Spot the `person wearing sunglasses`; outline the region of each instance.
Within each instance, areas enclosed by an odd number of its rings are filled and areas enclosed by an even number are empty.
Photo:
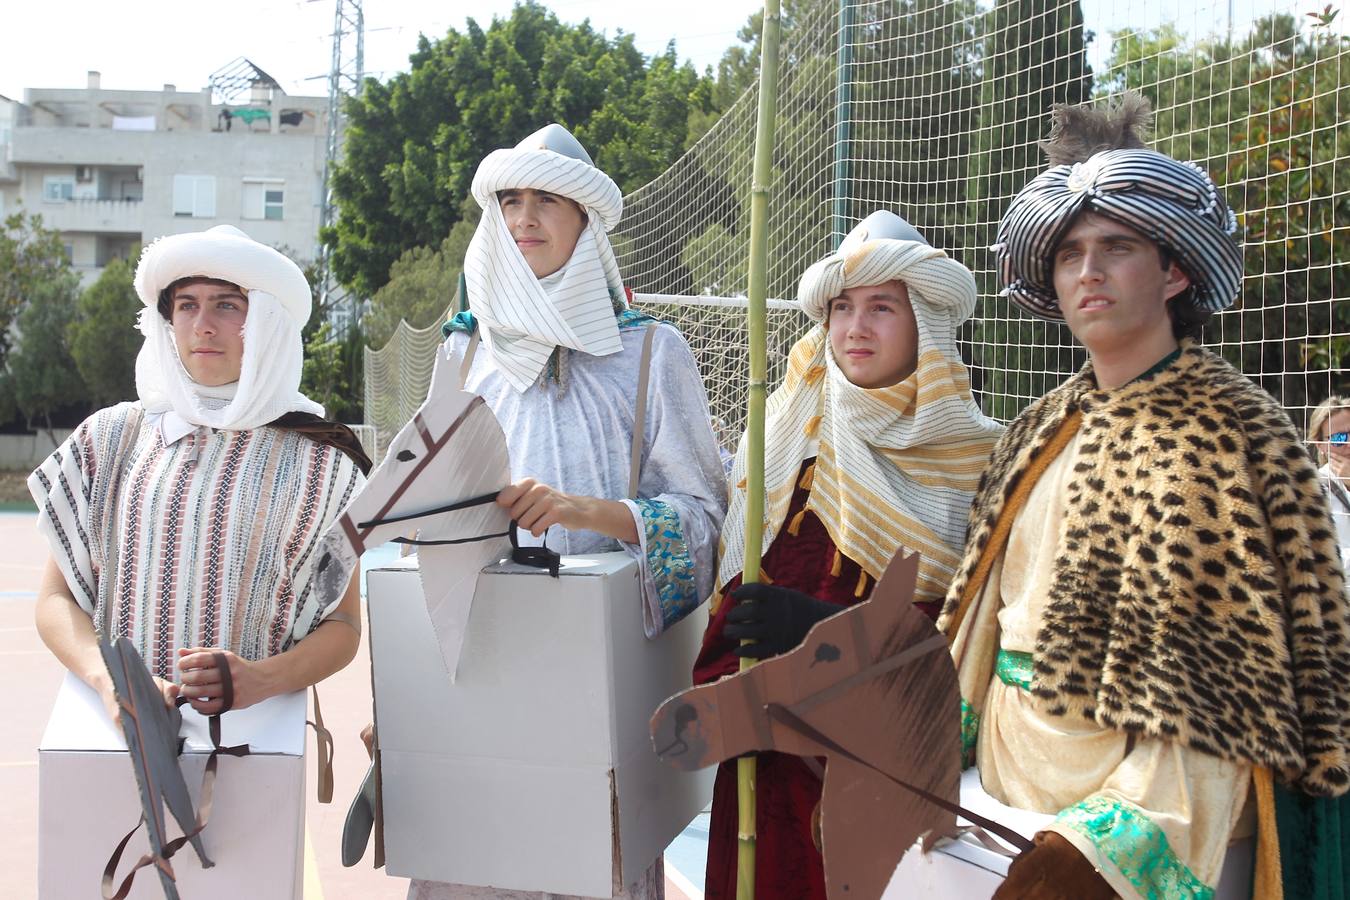
[[[998,900],[1199,897],[1235,889],[1220,874],[1253,871],[1229,853],[1232,842],[1255,836],[1254,897],[1342,897],[1340,861],[1341,800],[1350,784],[1350,621],[1342,562],[1314,466],[1282,406],[1197,339],[1206,319],[1236,302],[1244,274],[1236,218],[1206,171],[1148,148],[1139,136],[1150,124],[1147,101],[1132,93],[1114,105],[1055,108],[1046,169],[1017,194],[1000,222],[995,252],[1006,298],[1039,319],[1063,323],[1088,353],[1084,369],[1022,411],[996,448],[973,504],[968,545],[937,626],[950,636],[962,696],[964,749],[986,792],[1009,806],[1051,816],[994,895]]]
[[[1316,407],[1309,419],[1308,434],[1321,467],[1317,470],[1326,488],[1343,562],[1350,567],[1350,395],[1333,395]]]

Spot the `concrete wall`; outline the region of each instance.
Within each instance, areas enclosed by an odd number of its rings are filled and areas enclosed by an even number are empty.
[[[31,470],[43,461],[55,448],[44,434],[0,434],[0,470]],[[55,429],[55,434],[59,442],[64,440],[70,433],[70,429]]]

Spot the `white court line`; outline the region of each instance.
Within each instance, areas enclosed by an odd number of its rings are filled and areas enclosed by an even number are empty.
[[[308,826],[306,827],[304,845],[304,861],[303,894],[304,900],[323,900],[324,895],[319,875],[317,863],[310,839]]]
[[[674,866],[668,863],[665,867],[665,877],[671,881],[689,900],[704,900],[704,893],[693,884]]]

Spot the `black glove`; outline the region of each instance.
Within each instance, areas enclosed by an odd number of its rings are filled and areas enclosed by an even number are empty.
[[[737,645],[733,651],[737,656],[758,659],[768,659],[796,648],[816,623],[842,610],[841,606],[820,600],[798,591],[766,584],[750,584],[739,587],[729,595],[736,605],[728,612],[724,632],[725,636],[738,642],[744,640],[751,642]]]

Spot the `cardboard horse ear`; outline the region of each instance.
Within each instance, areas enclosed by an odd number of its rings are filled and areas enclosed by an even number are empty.
[[[712,684],[695,687],[668,699],[650,722],[654,749],[666,763],[689,771],[757,751],[774,750],[802,757],[826,757],[819,813],[827,895],[832,899],[880,897],[906,850],[922,836],[927,850],[937,838],[955,833],[960,777],[960,705],[956,674],[946,640],[912,603],[918,554],[893,558],[869,599],[815,625],[797,649]]]
[[[137,872],[146,865],[154,865],[168,900],[179,900],[170,858],[187,843],[191,844],[204,869],[215,865],[207,855],[201,836],[209,818],[218,754],[247,755],[247,746],[221,748],[219,714],[210,718],[210,735],[214,748],[206,763],[199,795],[200,807],[195,811],[178,760],[182,745],[179,734],[183,719],[178,707],[167,705],[161,691],[130,640],[122,638],[114,643],[100,642],[100,650],[111,677],[119,708],[119,720],[124,732],[142,803],[142,818],[116,847],[103,873],[102,888],[104,900],[120,900],[128,895]],[[115,872],[123,851],[142,821],[147,827],[150,849],[135,865],[115,892],[112,887]],[[182,832],[182,837],[167,839],[166,805]]]

